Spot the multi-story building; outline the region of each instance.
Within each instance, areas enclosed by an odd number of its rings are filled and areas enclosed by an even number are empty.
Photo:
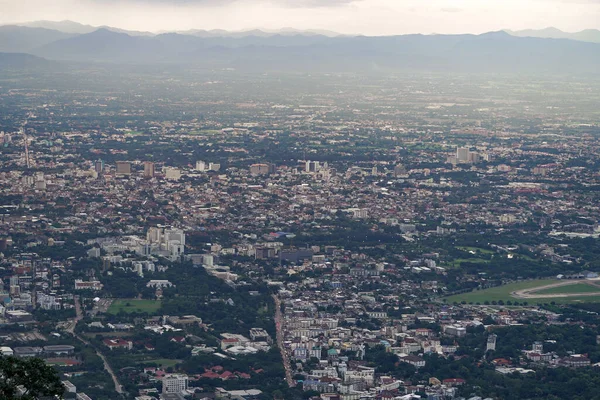
[[[100,290],[104,287],[100,281],[86,281],[88,282],[78,279],[76,279],[74,285],[74,289],[77,290]]]
[[[263,175],[267,175],[273,172],[274,168],[271,164],[267,164],[263,163],[261,164],[254,164],[250,166],[250,174],[254,176]]]
[[[152,162],[145,162],[144,165],[144,177],[146,178],[150,178],[154,177],[155,173],[155,164]]]
[[[167,394],[168,393],[180,393],[188,389],[188,376],[184,374],[168,374],[163,379],[163,393]]]
[[[466,335],[466,328],[464,327],[452,325],[447,325],[443,327],[444,334],[445,333],[454,336],[461,337]]]
[[[306,161],[305,166],[305,171],[311,173],[318,172],[320,168],[320,163],[317,161]]]
[[[56,296],[44,294],[45,293],[38,293],[37,296],[37,303],[41,309],[48,310],[58,310],[61,308],[61,304],[57,301]]]
[[[486,351],[495,351],[496,347],[497,334],[490,334],[488,337]]]
[[[117,161],[116,164],[116,175],[130,175],[131,173],[131,163],[123,161]]]
[[[149,228],[146,239],[149,246],[148,252],[152,254],[159,254],[175,260],[184,254],[185,250],[185,234],[183,230],[170,227],[160,226]]]
[[[133,342],[118,338],[116,339],[107,339],[103,340],[104,345],[108,347],[108,348],[112,350],[116,348],[131,350],[133,346]]]
[[[100,159],[99,159],[95,162],[94,167],[95,173],[102,174],[104,170],[104,162]]]
[[[181,173],[180,169],[170,167],[165,169],[165,179],[169,180],[173,180],[175,181],[180,179],[181,177]]]
[[[469,148],[465,147],[458,147],[456,153],[456,158],[458,162],[466,162],[468,161],[469,153]]]

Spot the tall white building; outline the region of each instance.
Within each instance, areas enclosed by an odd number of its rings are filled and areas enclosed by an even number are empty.
[[[35,176],[35,189],[40,190],[45,190],[46,188],[46,184],[45,177],[43,172],[37,172]]]
[[[481,158],[478,152],[473,151],[469,151],[468,156],[467,162],[470,163],[476,164],[479,163]]]
[[[457,150],[456,154],[456,158],[458,162],[467,162],[469,157],[469,148],[467,147],[458,147]]]
[[[490,334],[488,337],[486,351],[495,351],[496,347],[496,343],[497,335],[495,334]]]
[[[164,376],[163,381],[163,394],[174,393],[180,393],[188,389],[188,376],[183,374],[170,374]]]
[[[310,173],[317,172],[320,170],[320,165],[319,161],[306,161],[305,164],[305,171]]]
[[[165,169],[165,179],[170,180],[179,180],[181,177],[181,171],[177,168],[175,168],[169,167]]]
[[[61,304],[57,301],[56,297],[52,295],[48,295],[44,293],[38,293],[36,297],[37,297],[37,303],[41,309],[48,310],[58,310],[61,308]]]
[[[158,226],[149,228],[146,239],[150,247],[151,254],[157,253],[169,257],[173,260],[175,260],[185,253],[185,234],[183,230],[175,228],[162,226]]]
[[[205,171],[206,169],[206,163],[203,161],[197,161],[196,164],[196,170],[199,171]]]

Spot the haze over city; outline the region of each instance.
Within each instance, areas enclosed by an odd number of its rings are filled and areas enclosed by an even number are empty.
[[[390,35],[413,33],[431,34],[480,33],[505,29],[539,29],[551,26],[567,31],[577,31],[600,27],[600,2],[596,0],[349,0],[177,0],[53,0],[0,0],[0,24],[20,23],[38,20],[71,20],[96,26],[106,25],[125,29],[158,32],[194,29],[222,29],[231,30],[296,28],[301,29],[325,29],[345,34]]]
[[[0,0],[0,399],[159,400],[600,400],[600,29],[600,0]]]

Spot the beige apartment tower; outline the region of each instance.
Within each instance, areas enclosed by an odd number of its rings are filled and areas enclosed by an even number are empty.
[[[117,161],[116,164],[116,175],[130,175],[131,173],[131,166],[130,162],[121,161]]]
[[[153,162],[145,162],[144,165],[144,177],[147,178],[153,178],[155,174],[155,166]]]

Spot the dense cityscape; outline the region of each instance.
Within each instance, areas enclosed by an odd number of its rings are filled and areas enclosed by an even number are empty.
[[[324,400],[597,399],[600,362],[600,242],[600,121],[598,77],[421,73],[245,73],[230,69],[201,70],[175,68],[73,64],[60,71],[4,68],[0,77],[0,353],[22,359],[41,359],[59,374],[66,399],[299,399]]]

